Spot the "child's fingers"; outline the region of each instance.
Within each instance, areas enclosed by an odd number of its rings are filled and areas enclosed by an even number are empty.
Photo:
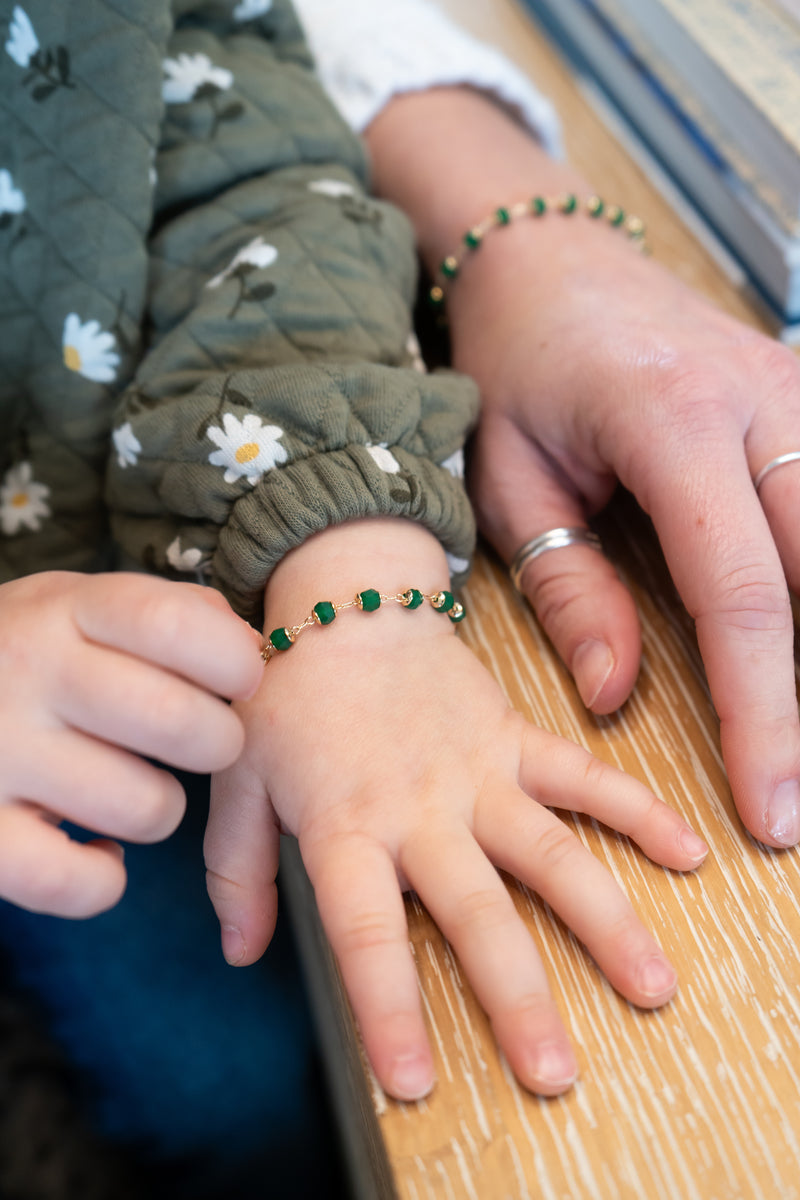
[[[570,1088],[577,1074],[577,1067],[570,1043],[551,995],[542,962],[532,940],[501,879],[470,833],[462,825],[443,828],[428,827],[405,844],[402,859],[403,870],[430,910],[432,916],[455,949],[478,998],[490,1018],[497,1039],[521,1083],[539,1094],[556,1095]]]
[[[71,840],[65,832],[47,821],[33,809],[5,804],[0,810],[0,896],[31,911],[72,918],[90,917],[106,910],[118,902],[125,889],[126,875],[120,848],[106,841],[84,844]]]
[[[587,948],[613,986],[628,999],[643,1007],[655,1007],[671,999],[677,984],[676,974],[651,934],[643,926],[616,881],[559,818],[517,790],[499,786],[477,806],[475,834],[490,860],[528,884],[552,907]]]
[[[397,1099],[418,1100],[430,1091],[434,1082],[434,1069],[423,1018],[415,968],[409,949],[405,910],[395,870],[387,850],[370,839],[357,835],[344,835],[309,847],[300,840],[306,867],[312,881],[321,918],[337,959],[371,1064],[382,1086]]]
[[[89,734],[182,769],[203,773],[223,768],[235,761],[242,749],[244,735],[240,719],[226,703],[182,679],[151,664],[107,648],[87,644],[60,670],[52,707],[57,716],[67,724]]]
[[[708,854],[708,847],[677,813],[655,797],[645,785],[593,756],[581,747],[546,732],[526,726],[519,781],[521,787],[543,805],[589,814],[621,833],[629,835],[651,859],[673,869],[689,870],[698,866]]]
[[[260,683],[264,667],[259,655],[260,637],[247,623],[233,613],[223,598],[211,600],[198,587],[135,574],[98,576],[76,594],[75,617],[81,631],[88,640],[118,649],[160,665],[214,693],[230,699],[244,699],[252,695]]]
[[[185,809],[184,789],[170,772],[159,769],[136,756],[71,729],[54,729],[38,734],[28,742],[25,757],[4,754],[3,790],[6,799],[13,802],[18,796],[55,814],[58,819],[67,819],[88,829],[132,842],[157,842],[169,836],[179,824]]]
[[[248,965],[261,957],[271,940],[277,915],[277,890],[275,882],[278,869],[280,836],[277,821],[260,777],[251,770],[244,757],[231,768],[212,777],[209,814],[204,843],[207,887],[210,899],[220,922],[223,954],[230,965]]]

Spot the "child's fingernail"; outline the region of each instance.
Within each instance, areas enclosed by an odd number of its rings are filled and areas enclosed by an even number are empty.
[[[687,826],[681,830],[678,837],[679,845],[688,858],[694,861],[699,861],[706,857],[709,851],[709,847],[692,829]]]
[[[639,986],[643,995],[655,998],[671,990],[677,982],[677,975],[673,967],[660,956],[654,955],[646,961],[641,970],[639,977]]]
[[[572,661],[572,669],[578,691],[585,706],[590,709],[600,694],[614,667],[614,660],[610,648],[605,642],[598,640],[590,640],[581,644],[574,653]]]
[[[800,786],[796,780],[786,780],[777,787],[768,805],[767,820],[768,831],[774,840],[785,846],[792,846],[800,840]]]
[[[420,1100],[432,1090],[435,1079],[429,1058],[422,1054],[413,1053],[406,1055],[401,1055],[394,1059],[390,1071],[388,1091],[396,1098],[409,1101]]]
[[[537,1047],[532,1062],[531,1069],[533,1077],[540,1083],[552,1087],[565,1087],[574,1082],[577,1076],[577,1066],[571,1048],[563,1043],[553,1042],[545,1042]]]
[[[231,926],[223,926],[221,930],[221,939],[223,956],[229,965],[235,966],[242,962],[246,953],[246,945],[239,929]]]

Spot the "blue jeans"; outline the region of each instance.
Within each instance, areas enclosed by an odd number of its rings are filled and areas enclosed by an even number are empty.
[[[207,812],[207,781],[182,776],[190,791],[189,811],[177,834],[157,846],[126,846],[129,885],[118,907],[86,922],[38,916],[0,902],[0,942],[20,986],[37,997],[49,1017],[51,1032],[85,1080],[87,1101],[95,1126],[108,1138],[132,1147],[152,1165],[181,1170],[171,1196],[280,1199],[304,1194],[322,1200],[344,1195],[305,994],[285,916],[264,959],[252,968],[229,968],[220,954],[218,925],[205,891],[201,841]]]

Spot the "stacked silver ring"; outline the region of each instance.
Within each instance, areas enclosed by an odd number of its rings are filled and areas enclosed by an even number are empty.
[[[754,486],[757,492],[765,477],[773,470],[783,465],[791,462],[800,461],[800,451],[793,451],[782,454],[771,460],[764,466],[759,471],[753,479]]]
[[[602,551],[601,539],[592,531],[584,527],[559,527],[544,532],[524,544],[515,555],[510,567],[511,582],[517,591],[521,591],[521,577],[526,567],[535,559],[545,552],[574,545],[583,545]]]

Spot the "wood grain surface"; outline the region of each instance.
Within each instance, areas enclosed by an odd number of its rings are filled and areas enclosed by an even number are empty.
[[[617,715],[599,719],[586,714],[569,677],[527,607],[513,594],[504,567],[484,552],[465,593],[470,613],[460,633],[502,683],[511,702],[530,719],[577,742],[644,781],[707,838],[713,850],[709,860],[695,875],[674,874],[651,863],[630,842],[584,818],[566,816],[578,835],[615,876],[680,970],[680,989],[673,1003],[654,1014],[636,1010],[612,990],[581,946],[539,898],[509,879],[509,887],[547,966],[560,1008],[576,1045],[581,1074],[573,1091],[555,1100],[541,1100],[520,1089],[496,1049],[490,1029],[447,944],[415,898],[408,900],[409,931],[437,1061],[438,1084],[430,1099],[416,1106],[396,1103],[383,1096],[357,1055],[357,1041],[345,1003],[332,1000],[336,973],[319,940],[306,953],[334,1082],[348,1132],[357,1195],[367,1200],[395,1195],[405,1200],[597,1200],[640,1197],[661,1200],[800,1200],[800,860],[796,852],[771,853],[746,836],[735,813],[722,766],[717,727],[691,625],[673,591],[651,528],[629,497],[622,495],[597,525],[608,553],[635,594],[643,626],[644,664],[633,697]],[[561,61],[509,0],[440,0],[461,22],[507,50],[555,100],[564,119],[570,156],[605,195],[646,218],[656,255],[725,307],[753,324],[757,320],[744,300],[592,112]]]

